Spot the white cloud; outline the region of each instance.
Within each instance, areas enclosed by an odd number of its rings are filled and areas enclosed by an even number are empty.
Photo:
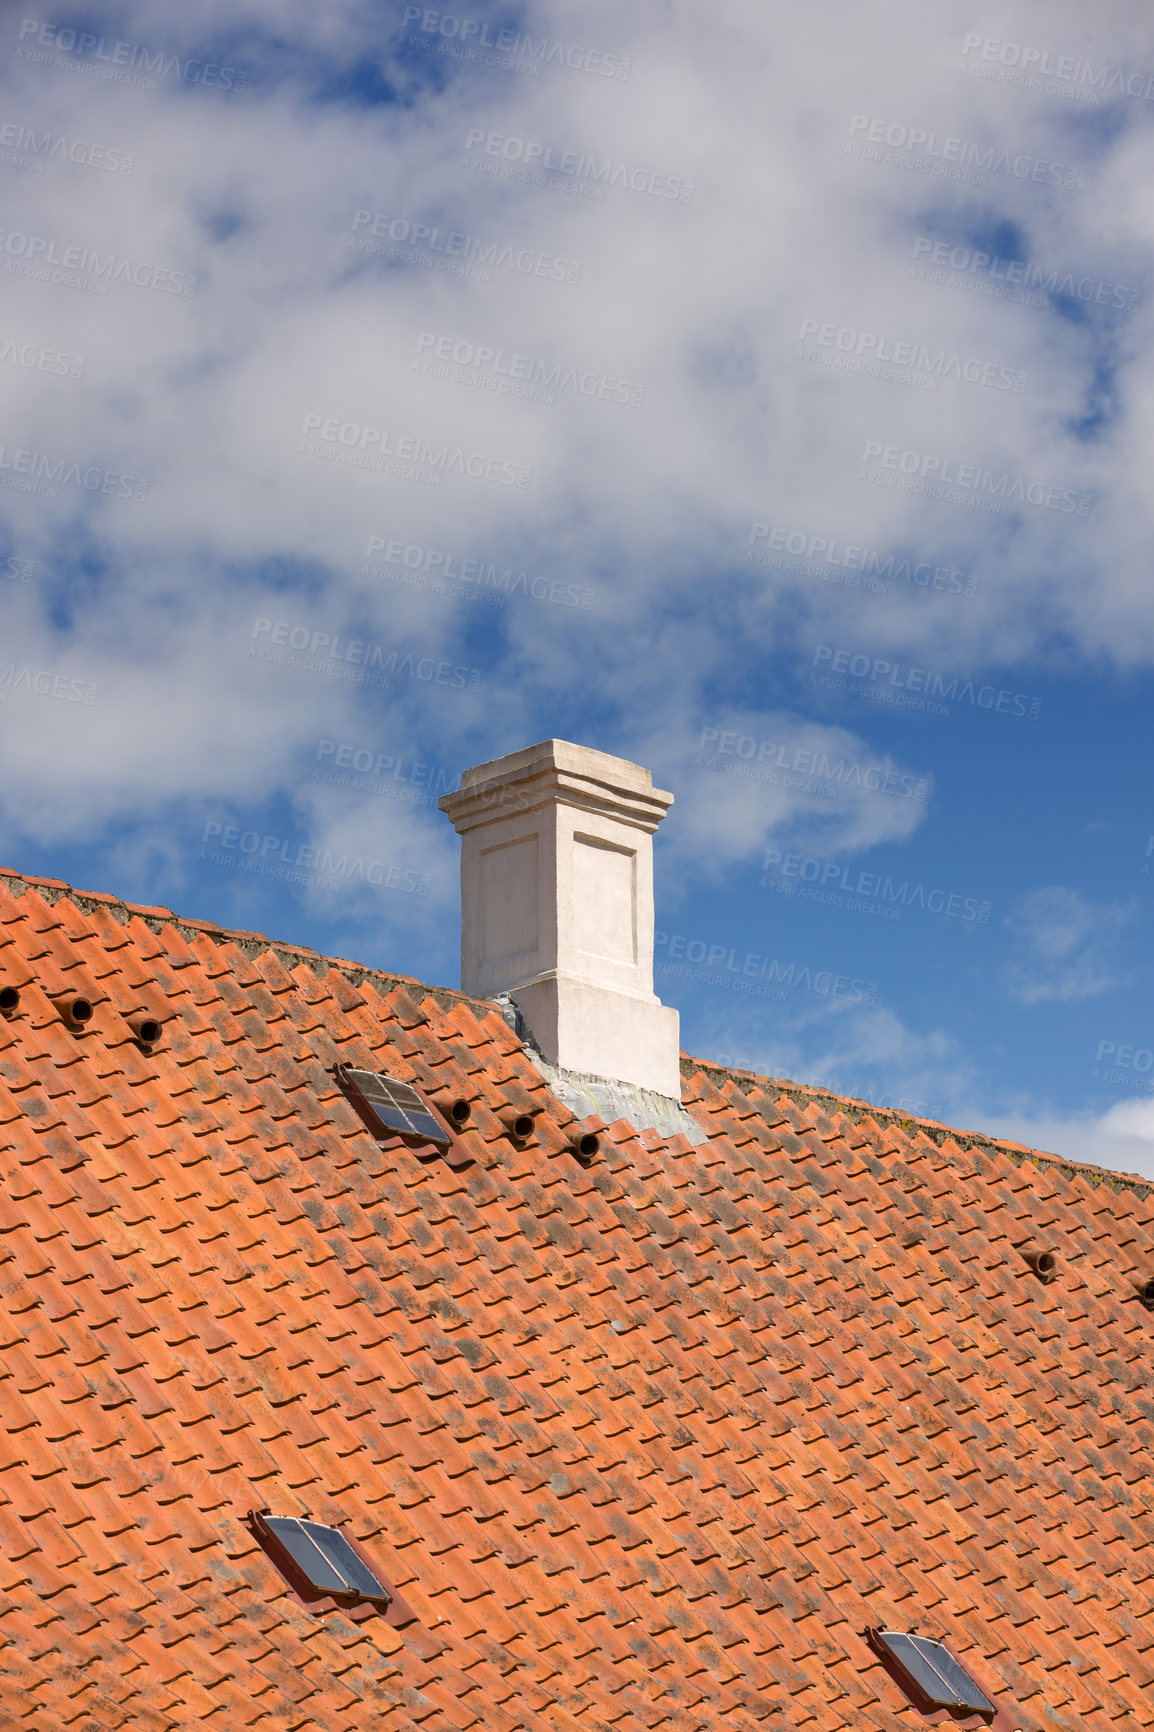
[[[1116,903],[1095,904],[1075,889],[1063,885],[1036,888],[1017,900],[1005,922],[1013,935],[1019,953],[1006,963],[1003,976],[1009,995],[1021,1004],[1064,1003],[1097,995],[1128,983],[1130,976],[1118,969],[1109,956],[1111,938],[1126,926],[1134,912],[1133,907]]]
[[[1102,1113],[1071,1114],[1035,1112],[998,1113],[988,1115],[983,1126],[988,1132],[1070,1160],[1102,1166],[1112,1171],[1135,1173],[1154,1180],[1154,1102],[1146,1098],[1119,1102]]]
[[[662,832],[663,859],[670,868],[691,863],[709,878],[725,876],[737,862],[758,867],[769,845],[794,851],[855,852],[882,842],[907,840],[924,820],[933,785],[932,775],[875,750],[852,730],[820,724],[793,713],[719,707],[698,723],[677,704],[655,698],[630,748],[638,761],[652,768],[655,782],[675,792],[675,804]]]
[[[712,1010],[702,1054],[708,1060],[791,1080],[870,1103],[879,1108],[939,1119],[971,1100],[978,1079],[976,1069],[947,1029],[912,1029],[892,1009],[871,1000],[878,983],[844,977],[837,997],[828,985],[820,991],[811,983],[822,983],[822,961],[810,957],[795,962],[795,980],[807,969],[806,986],[791,991],[788,1014],[767,1013],[745,997]],[[954,1122],[973,1123],[962,1116]]]
[[[0,26],[4,112],[136,152],[131,177],[57,163],[5,179],[5,335],[86,359],[80,381],[4,363],[3,452],[149,479],[143,503],[65,483],[53,499],[5,485],[0,500],[14,552],[36,560],[40,576],[7,620],[14,664],[73,671],[102,690],[82,726],[64,703],[11,702],[28,726],[5,752],[6,815],[15,837],[57,838],[154,822],[157,806],[298,797],[302,762],[319,734],[378,735],[421,758],[459,765],[537,737],[542,712],[629,739],[680,796],[669,832],[701,871],[754,855],[771,837],[844,850],[911,835],[921,813],[898,799],[813,796],[695,771],[680,714],[728,719],[764,740],[783,718],[730,694],[736,635],[744,658],[785,658],[806,635],[956,673],[1047,654],[1060,631],[1084,654],[1147,662],[1154,648],[1147,579],[1154,367],[1150,309],[1074,317],[1014,300],[911,275],[918,236],[1021,258],[1078,280],[1142,285],[1154,211],[1143,181],[1147,136],[1141,103],[1099,112],[960,73],[966,32],[1006,33],[995,11],[892,0],[858,15],[828,3],[708,11],[539,0],[523,13],[530,34],[632,57],[629,81],[554,68],[531,78],[439,56],[431,79],[397,43],[401,9],[234,0],[183,11],[141,0],[108,30],[197,54],[216,41],[254,77],[236,98],[170,79],[154,94],[14,58],[19,20]],[[250,663],[248,634],[258,612],[466,662],[480,612],[449,594],[383,585],[361,574],[371,535],[596,587],[592,615],[512,603],[491,625],[483,700],[414,688],[367,707],[354,686]],[[976,597],[935,596],[895,582],[884,601],[779,569],[741,567],[753,521],[980,575]],[[421,331],[646,389],[640,409],[561,385],[552,405],[413,370]],[[307,415],[386,438],[532,468],[525,490],[434,467],[439,486],[300,454]],[[820,326],[919,347],[1029,374],[1024,392],[940,376],[934,391],[798,358],[801,328],[816,321],[815,354],[845,358]],[[852,154],[869,132],[852,117],[1078,169],[1074,191],[1009,168],[991,168],[985,189],[916,170],[942,161],[914,146],[912,168]],[[24,276],[31,241],[198,277],[195,297],[112,280],[105,295]],[[538,146],[608,164],[603,198],[464,167],[469,130],[486,134],[473,158],[518,176]],[[946,462],[1006,478],[995,515],[860,478],[922,484],[903,452],[932,478]],[[582,267],[576,284],[493,262],[486,282],[444,270],[451,234]],[[1016,991],[1061,999],[1105,988],[1088,943],[1048,959],[1037,949]],[[357,210],[437,231],[387,259],[351,247]],[[1075,431],[1100,365],[1117,367],[1113,416],[1091,437]],[[876,757],[867,735],[799,722],[798,746]],[[1142,62],[1145,20],[1138,10],[1113,15],[1114,60]],[[1044,21],[1055,44],[1081,41],[1085,14],[1065,0]],[[419,829],[431,859],[438,817],[389,815],[390,847]],[[714,605],[719,586],[744,569],[741,611]],[[370,74],[402,99],[372,106],[355,93]],[[1061,509],[1070,490],[1098,496],[1088,519]],[[102,281],[90,260],[76,281]]]

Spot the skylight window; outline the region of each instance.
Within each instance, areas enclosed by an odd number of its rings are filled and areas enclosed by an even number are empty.
[[[338,1064],[334,1072],[336,1080],[372,1134],[378,1138],[399,1135],[431,1143],[444,1152],[453,1146],[454,1138],[449,1129],[413,1085],[384,1074]]]
[[[911,1634],[867,1629],[866,1638],[879,1657],[890,1662],[890,1668],[916,1706],[926,1709],[945,1708],[979,1714],[990,1721],[998,1710],[941,1642]]]
[[[341,1531],[306,1519],[271,1517],[268,1512],[252,1512],[248,1519],[255,1536],[291,1586],[305,1601],[330,1597],[345,1605],[369,1603],[385,1611],[395,1599],[392,1590],[373,1572]]]

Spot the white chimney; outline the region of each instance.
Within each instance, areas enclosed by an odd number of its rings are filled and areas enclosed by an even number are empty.
[[[679,1013],[661,1003],[653,992],[653,939],[652,836],[674,797],[653,787],[650,772],[624,759],[560,740],[549,740],[463,772],[460,789],[438,801],[462,838],[462,989],[477,997],[510,994],[546,1061],[566,1071],[618,1081],[680,1101]]]

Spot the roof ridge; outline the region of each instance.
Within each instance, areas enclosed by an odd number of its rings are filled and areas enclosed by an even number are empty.
[[[79,890],[65,881],[0,868],[0,879],[10,882],[17,896],[35,888],[51,906],[66,898],[85,913],[105,908],[121,925],[130,917],[139,918],[156,934],[169,925],[187,938],[205,936],[220,944],[232,942],[250,959],[271,952],[291,969],[304,963],[320,978],[332,968],[358,989],[366,981],[420,990],[447,1012],[460,1003],[484,1016],[499,1010],[495,1003],[449,988],[430,985],[413,977],[325,955],[311,947],[275,940],[260,932],[222,927],[217,922],[178,915],[163,906],[135,904],[105,892]],[[1154,1195],[1154,1187],[1139,1176],[1116,1172],[1091,1163],[1080,1163],[979,1132],[964,1131],[894,1109],[887,1109],[789,1079],[774,1078],[696,1058],[682,1051],[681,1070],[683,1077],[701,1071],[730,1080],[741,1088],[745,1081],[776,1089],[800,1105],[828,1105],[856,1124],[865,1116],[906,1129],[914,1127],[940,1146],[949,1139],[963,1149],[988,1147],[1020,1166],[1027,1159],[1041,1170],[1056,1170],[1060,1176],[1132,1192],[1142,1198]]]
[[[462,1003],[484,1016],[497,1009],[490,1001],[478,999],[455,989],[431,985],[411,976],[325,955],[311,947],[279,940],[254,930],[225,928],[215,921],[181,916],[161,905],[136,904],[104,892],[80,890],[59,879],[42,877],[0,867],[0,881],[8,881],[17,896],[33,888],[52,906],[65,899],[85,913],[104,908],[120,925],[135,916],[158,935],[164,927],[172,927],[185,938],[206,937],[218,943],[234,943],[249,959],[271,952],[292,968],[304,962],[319,978],[333,968],[357,988],[366,980],[420,990],[446,1010]]]
[[[776,1090],[799,1105],[830,1107],[855,1124],[868,1116],[879,1124],[893,1124],[904,1130],[915,1129],[940,1146],[950,1140],[963,1150],[974,1148],[994,1150],[1019,1166],[1028,1160],[1041,1170],[1055,1170],[1066,1178],[1081,1178],[1094,1185],[1108,1184],[1112,1189],[1128,1189],[1143,1198],[1154,1195],[1154,1185],[1139,1175],[1122,1173],[1091,1163],[1083,1163],[980,1132],[959,1129],[897,1109],[884,1109],[859,1098],[838,1096],[827,1089],[743,1070],[682,1054],[682,1076],[691,1076],[696,1070],[725,1079],[743,1088],[746,1083]]]

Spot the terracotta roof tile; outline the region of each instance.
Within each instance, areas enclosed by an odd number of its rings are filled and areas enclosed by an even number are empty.
[[[878,1621],[945,1637],[1025,1729],[1154,1725],[1154,1502],[1145,1491],[1154,1409],[1146,1400],[1149,1322],[1136,1290],[1154,1269],[1154,1186],[793,1085],[685,1060],[685,1098],[712,1133],[704,1146],[599,1122],[603,1155],[587,1169],[565,1151],[574,1118],[550,1092],[494,1007],[262,938],[12,875],[0,881],[5,976],[28,988],[17,1016],[0,1024],[0,1409],[0,1703],[9,1722],[45,1728],[358,1727],[377,1714],[398,1725],[529,1728],[895,1728],[907,1705],[861,1636]],[[344,1524],[410,1603],[416,1623],[300,1606],[240,1521],[254,1507]],[[373,1142],[328,1073],[340,1059],[393,1069],[444,1102],[463,1095],[474,1108],[455,1166],[398,1138]],[[68,1030],[45,994],[81,983],[98,1008],[82,1034]],[[541,1104],[537,1141],[515,1149],[501,1115]],[[141,1052],[123,1020],[142,1007],[165,1024],[156,1050]],[[1059,1280],[1043,1286],[1020,1255],[1038,1241],[1058,1251]]]

